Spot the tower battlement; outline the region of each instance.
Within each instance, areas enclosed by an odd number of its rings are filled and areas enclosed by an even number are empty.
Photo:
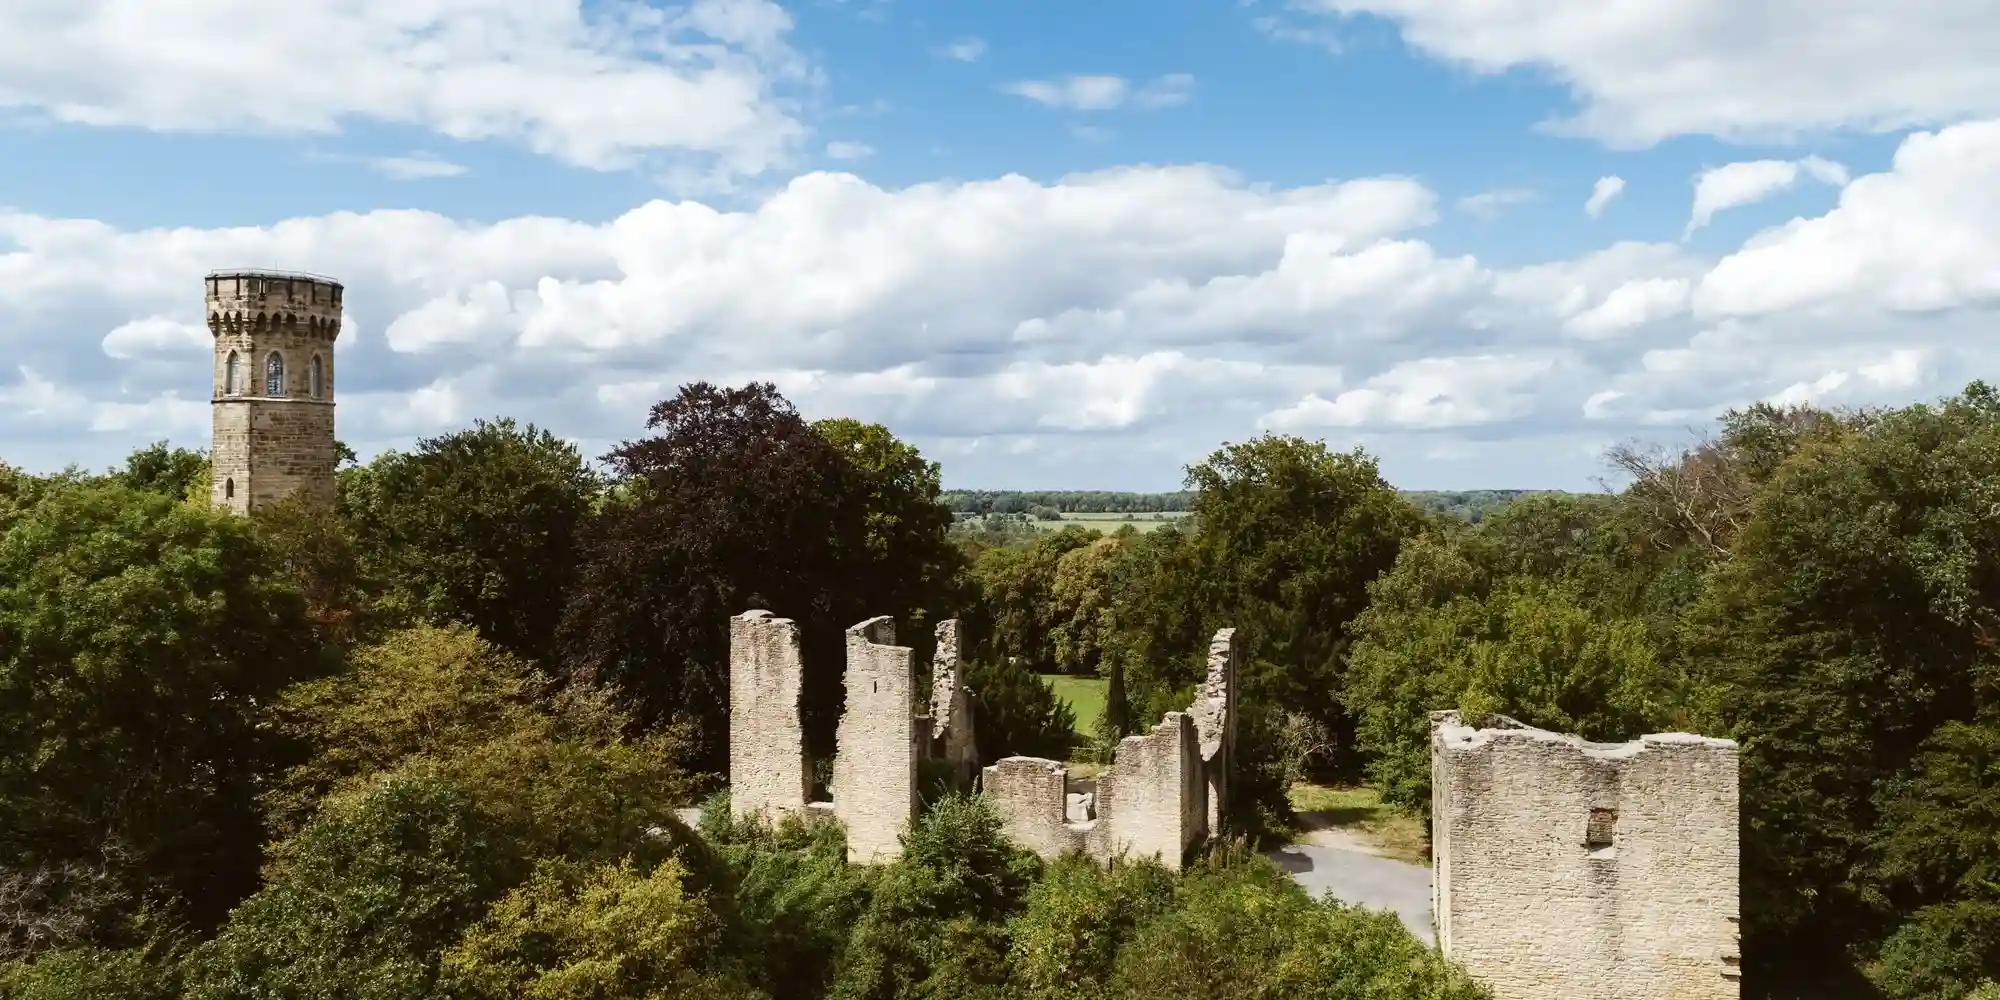
[[[331,342],[339,332],[345,286],[331,278],[307,273],[251,269],[211,271],[205,278],[206,304],[211,335],[220,337],[226,332],[251,332],[282,329],[310,339]]]
[[[331,504],[334,493],[334,343],[341,330],[344,286],[334,279],[308,273],[249,269],[211,271],[204,280],[207,321],[214,341],[212,380],[212,502],[240,514],[299,491]]]

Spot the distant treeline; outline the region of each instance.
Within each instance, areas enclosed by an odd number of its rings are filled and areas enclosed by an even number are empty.
[[[1060,513],[1136,513],[1185,512],[1189,510],[1194,495],[1190,492],[1149,493],[1079,490],[1028,491],[993,490],[943,491],[940,500],[955,513],[977,514],[996,513],[1026,513],[1037,507],[1048,508]]]
[[[1453,515],[1473,524],[1481,523],[1485,517],[1526,496],[1565,492],[1553,490],[1460,490],[1456,491],[1401,491],[1402,495],[1427,512]]]
[[[1020,514],[1046,509],[1061,513],[1107,514],[1181,512],[1190,511],[1193,494],[1187,491],[1154,493],[1084,490],[1026,491],[996,490],[945,490],[939,499],[956,514]],[[1534,490],[1463,490],[1455,491],[1403,491],[1403,495],[1426,511],[1451,514],[1477,524],[1487,515],[1526,495],[1561,491]]]

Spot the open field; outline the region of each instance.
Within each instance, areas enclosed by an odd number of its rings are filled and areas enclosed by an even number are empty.
[[[1419,865],[1430,866],[1430,851],[1424,823],[1383,804],[1374,789],[1363,786],[1333,787],[1302,783],[1291,788],[1290,799],[1301,828],[1300,841],[1356,850]]]
[[[1051,687],[1058,699],[1068,703],[1075,716],[1075,725],[1078,732],[1087,735],[1093,733],[1104,711],[1109,683],[1102,678],[1061,675],[1041,675],[1043,680]]]
[[[1107,533],[1116,532],[1122,525],[1131,524],[1139,533],[1149,532],[1187,517],[1186,512],[1117,513],[1091,513],[1069,512],[1062,514],[1062,521],[1101,530]]]

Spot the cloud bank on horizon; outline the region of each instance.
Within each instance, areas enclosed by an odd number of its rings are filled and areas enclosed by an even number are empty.
[[[1271,430],[1368,448],[1398,486],[1590,488],[1606,444],[1634,438],[1676,442],[1726,409],[1761,400],[1862,404],[1917,402],[2000,374],[2000,98],[2000,28],[1976,0],[1911,0],[1921,11],[1880,22],[1862,2],[1704,1],[1607,9],[1586,0],[1343,0],[1225,5],[1183,25],[1127,0],[1084,18],[1053,2],[942,14],[895,3],[587,0],[298,0],[276,19],[244,0],[33,0],[0,8],[0,158],[19,165],[0,199],[0,460],[33,468],[108,465],[150,439],[206,446],[208,373],[199,277],[213,267],[256,266],[334,274],[348,286],[339,434],[365,455],[501,414],[541,423],[597,452],[641,432],[646,407],[685,381],[772,380],[808,414],[879,419],[943,464],[947,486],[1175,489],[1182,466],[1222,444]],[[1148,56],[1119,43],[1143,26]]]

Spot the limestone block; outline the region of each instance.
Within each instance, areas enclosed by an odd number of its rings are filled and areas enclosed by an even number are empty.
[[[1198,740],[1192,718],[1184,712],[1169,712],[1150,733],[1126,737],[1118,747],[1113,764],[1100,776],[1098,792],[1099,823],[1106,828],[1100,850],[1107,856],[1154,857],[1170,869],[1178,869],[1185,851],[1202,838],[1206,820],[1206,784],[1201,768]]]
[[[1047,859],[1054,859],[1081,842],[1068,828],[1065,810],[1066,768],[1059,761],[1013,755],[982,769],[982,789],[1001,818],[1006,835],[1017,844]]]

